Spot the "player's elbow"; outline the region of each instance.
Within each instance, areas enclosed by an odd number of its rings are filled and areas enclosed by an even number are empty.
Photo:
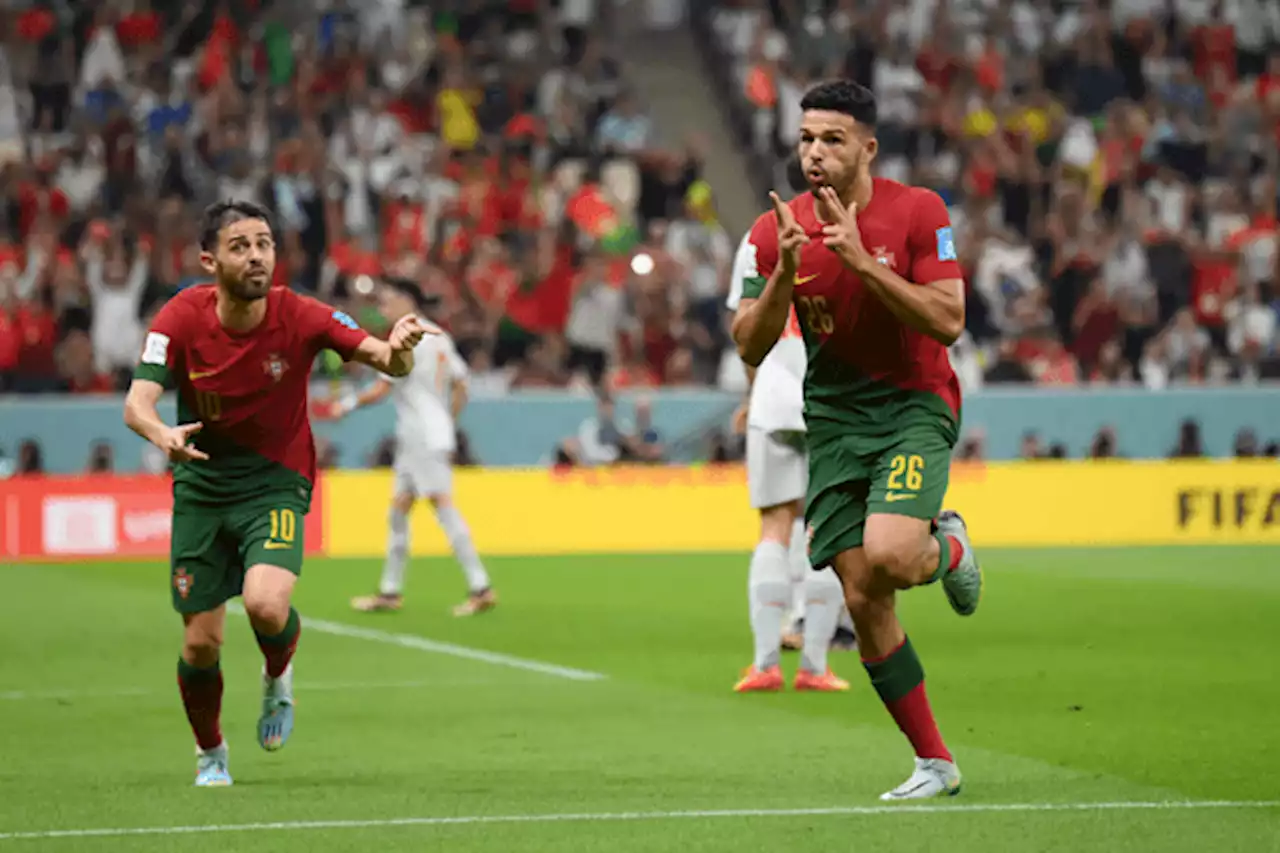
[[[959,338],[964,330],[964,325],[963,320],[956,322],[948,321],[937,331],[935,336],[938,341],[947,347],[952,346]]]
[[[961,305],[959,308],[948,313],[935,328],[935,338],[945,346],[949,347],[955,343],[963,333],[965,328],[965,318],[964,309]]]

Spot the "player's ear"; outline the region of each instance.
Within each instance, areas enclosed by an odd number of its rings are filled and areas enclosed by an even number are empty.
[[[878,139],[873,135],[869,134],[864,142],[864,149],[868,163],[874,160],[878,152]]]
[[[212,253],[207,251],[201,251],[200,256],[200,262],[203,269],[210,274],[216,273],[216,262]]]

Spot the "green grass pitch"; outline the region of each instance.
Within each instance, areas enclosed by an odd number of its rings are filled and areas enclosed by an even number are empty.
[[[0,853],[11,851],[492,851],[920,851],[1280,851],[1280,562],[1276,548],[1184,549],[985,551],[986,591],[977,616],[956,618],[937,587],[904,593],[899,606],[926,668],[933,707],[966,776],[963,795],[919,810],[881,807],[876,795],[904,780],[910,769],[910,750],[868,686],[855,654],[833,654],[833,667],[855,685],[850,694],[737,696],[729,688],[749,658],[745,555],[509,559],[490,561],[501,606],[483,617],[456,621],[447,612],[462,594],[461,576],[448,561],[418,560],[411,568],[408,605],[399,614],[355,615],[347,599],[374,588],[379,561],[311,560],[296,596],[305,621],[297,666],[298,724],[285,751],[265,754],[254,743],[260,657],[242,614],[229,617],[224,722],[236,785],[229,789],[193,789],[193,746],[173,681],[180,634],[162,563],[4,566],[0,578]]]

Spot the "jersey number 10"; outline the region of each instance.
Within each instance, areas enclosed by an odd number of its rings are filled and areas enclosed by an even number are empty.
[[[217,421],[221,419],[222,411],[222,403],[220,395],[214,392],[195,390],[195,402],[198,415],[202,421]]]

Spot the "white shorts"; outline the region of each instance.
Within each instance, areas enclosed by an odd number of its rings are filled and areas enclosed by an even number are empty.
[[[781,431],[771,432],[754,427],[748,429],[746,444],[746,462],[750,502],[753,509],[762,509],[804,499],[808,484],[808,464],[804,433],[799,431]]]
[[[404,448],[397,448],[393,465],[395,488],[397,494],[408,492],[418,497],[426,497],[440,495],[450,495],[452,491],[452,466],[449,452]]]

